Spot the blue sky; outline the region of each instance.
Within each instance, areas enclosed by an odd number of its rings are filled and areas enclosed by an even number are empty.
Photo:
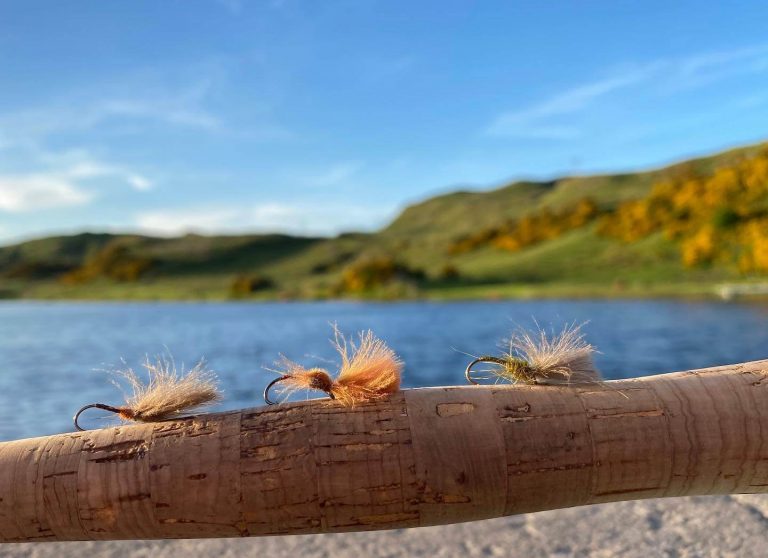
[[[626,1],[558,2],[458,2],[243,0],[157,0],[132,2],[0,0],[0,243],[63,231],[128,230],[154,233],[272,231],[312,234],[375,229],[387,223],[407,204],[453,188],[489,188],[514,178],[643,168],[768,137],[768,3],[746,1],[741,3]]]

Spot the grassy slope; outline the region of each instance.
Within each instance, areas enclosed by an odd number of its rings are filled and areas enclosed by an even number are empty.
[[[522,282],[527,292],[545,293],[558,284],[557,292],[591,284],[598,293],[607,284],[617,283],[617,290],[639,292],[661,287],[677,292],[678,284],[688,284],[686,290],[699,291],[698,282],[709,283],[704,288],[711,290],[711,283],[734,277],[726,270],[692,271],[681,267],[676,247],[660,238],[652,238],[630,246],[596,236],[590,229],[578,231],[559,239],[515,253],[489,248],[455,257],[446,256],[446,248],[452,240],[544,208],[556,209],[568,206],[587,196],[607,210],[623,201],[643,197],[656,182],[689,170],[706,173],[760,149],[761,144],[731,150],[711,156],[691,160],[646,172],[564,178],[548,182],[521,182],[510,184],[489,192],[459,192],[435,197],[407,208],[394,222],[377,235],[375,245],[393,248],[409,263],[435,274],[448,263],[458,267],[464,280],[458,285],[437,285],[429,291],[441,297],[443,293],[482,293],[490,289],[489,284],[504,284],[505,292],[517,292]]]
[[[413,266],[423,269],[432,277],[425,289],[426,296],[444,298],[489,296],[667,294],[710,292],[714,282],[735,278],[731,271],[718,269],[693,271],[681,267],[676,247],[661,237],[652,237],[629,246],[597,236],[589,227],[514,254],[487,248],[451,258],[446,251],[452,240],[545,207],[560,208],[589,195],[605,208],[615,207],[618,202],[644,195],[656,181],[691,167],[704,173],[760,148],[750,146],[648,172],[564,178],[547,182],[516,182],[488,192],[459,192],[438,196],[408,207],[392,224],[374,235],[353,234],[331,239],[297,238],[283,235],[205,236],[191,235],[169,239],[133,235],[121,237],[135,253],[150,257],[156,262],[151,272],[137,284],[102,281],[78,286],[65,286],[54,279],[56,270],[78,265],[83,259],[116,237],[106,234],[87,234],[42,239],[0,249],[0,297],[132,299],[220,299],[228,297],[230,284],[236,273],[255,272],[272,278],[278,286],[257,296],[264,297],[309,298],[328,295],[346,263],[362,254],[383,253],[394,254]],[[1,278],[20,264],[40,266],[40,280]],[[459,281],[441,281],[435,278],[447,263],[456,266],[462,274]]]
[[[456,261],[462,276],[462,283],[436,285],[429,289],[429,295],[436,298],[512,296],[631,296],[666,294],[695,295],[711,293],[713,284],[735,277],[730,271],[717,269],[692,270],[682,267],[677,247],[658,234],[631,245],[625,245],[596,235],[590,226],[567,234],[557,239],[517,253],[509,253],[487,248],[463,256]]]
[[[434,197],[409,207],[390,225],[381,232],[380,236],[389,239],[416,238],[423,239],[427,242],[455,238],[546,207],[557,208],[567,206],[585,197],[590,197],[606,208],[614,207],[621,201],[641,197],[647,193],[655,182],[680,173],[690,168],[700,172],[708,172],[758,150],[763,144],[730,150],[712,156],[695,159],[645,172],[603,175],[568,177],[547,182],[515,182],[490,191],[480,192],[456,192]]]

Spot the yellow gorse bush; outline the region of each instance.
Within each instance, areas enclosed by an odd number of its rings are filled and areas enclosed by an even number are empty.
[[[509,251],[517,251],[541,242],[559,237],[566,232],[581,227],[594,220],[599,213],[599,208],[591,198],[583,198],[573,206],[557,211],[545,209],[499,226],[486,229],[457,241],[450,246],[449,253],[454,254],[465,253],[485,245],[491,245]]]
[[[768,272],[768,150],[716,170],[709,176],[685,175],[656,184],[646,198],[623,203],[613,212],[602,217],[597,228],[601,234],[632,243],[655,232],[663,232],[668,238],[680,241],[682,262],[689,267],[717,262],[736,264],[742,272]]]
[[[557,211],[544,209],[498,226],[487,228],[454,242],[449,249],[450,254],[459,254],[485,246],[493,246],[510,251],[519,251],[535,244],[556,238],[571,230],[585,226],[597,219],[597,230],[599,234],[631,243],[655,233],[662,233],[666,238],[679,242],[682,263],[690,267],[712,264],[734,265],[744,273],[768,272],[768,149],[720,168],[707,175],[697,175],[689,170],[657,183],[646,197],[621,203],[613,212],[601,212],[592,199],[585,198],[570,207]]]
[[[752,220],[743,227],[744,241],[747,248],[741,255],[739,262],[739,268],[746,272],[755,270],[759,270],[763,271],[768,270],[768,218]]]
[[[418,269],[411,268],[388,255],[381,255],[369,257],[362,257],[345,267],[342,273],[340,288],[341,292],[350,293],[362,293],[385,285],[395,280],[418,281],[424,278],[424,272]]]
[[[88,256],[81,266],[60,276],[60,281],[66,284],[75,284],[86,283],[99,278],[110,279],[115,281],[130,282],[138,281],[153,266],[153,261],[149,258],[133,254],[129,247],[117,242],[111,242],[98,251]]]

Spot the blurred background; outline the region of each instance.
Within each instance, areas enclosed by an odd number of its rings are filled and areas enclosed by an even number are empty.
[[[768,157],[764,113],[768,105],[768,43],[764,39],[765,5],[745,2],[738,10],[709,3],[599,2],[588,5],[485,2],[404,3],[371,1],[216,0],[117,3],[1,2],[0,7],[0,299],[0,379],[6,415],[0,418],[1,438],[67,430],[73,395],[101,401],[120,396],[103,371],[139,366],[146,356],[171,355],[187,368],[203,357],[222,375],[231,406],[255,405],[279,352],[306,363],[333,361],[329,323],[336,322],[347,333],[372,327],[403,354],[408,364],[406,386],[458,383],[468,355],[497,350],[514,326],[550,328],[584,322],[588,340],[602,350],[597,363],[609,379],[762,357],[768,336],[763,302],[768,290]]]
[[[768,90],[768,48],[763,29],[767,7],[758,2],[729,6],[688,2],[596,2],[591,4],[510,2],[300,2],[295,0],[103,3],[5,2],[0,7],[0,295],[6,298],[145,299],[487,298],[533,296],[714,295],[724,282],[759,281],[768,268],[765,125]]]
[[[173,355],[187,367],[206,357],[223,378],[231,406],[255,405],[279,352],[306,363],[333,360],[329,322],[349,333],[372,327],[406,357],[406,386],[457,383],[468,355],[495,350],[514,326],[551,328],[583,322],[590,341],[603,351],[597,362],[608,378],[760,358],[768,340],[763,301],[768,294],[768,156],[764,114],[768,105],[768,48],[763,27],[768,8],[760,3],[742,3],[738,10],[710,3],[598,2],[587,5],[461,1],[417,4],[371,1],[224,0],[113,3],[0,2],[0,299],[0,397],[7,412],[0,420],[0,436],[6,439],[67,429],[73,398],[103,400],[118,396],[103,370],[139,366],[144,356]]]

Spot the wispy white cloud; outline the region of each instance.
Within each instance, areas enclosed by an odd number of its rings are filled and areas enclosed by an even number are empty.
[[[151,233],[171,235],[189,232],[207,232],[222,231],[232,228],[242,226],[243,213],[241,209],[228,207],[220,208],[211,207],[207,208],[156,210],[147,211],[137,215],[135,221],[136,226]]]
[[[107,177],[114,178],[128,185],[138,191],[149,191],[153,186],[153,182],[149,179],[141,174],[118,165],[108,164],[99,161],[90,157],[86,157],[80,161],[52,172],[52,173],[64,176],[71,179],[80,180],[86,180]]]
[[[28,212],[37,210],[79,205],[89,202],[92,196],[87,192],[79,188],[76,183],[61,176],[45,174],[32,174],[28,175],[0,175],[0,211],[13,212]]]
[[[0,212],[29,212],[45,209],[87,204],[95,197],[95,191],[87,186],[95,180],[115,182],[120,185],[126,185],[137,191],[147,191],[153,187],[153,182],[144,175],[120,165],[103,162],[86,151],[81,149],[57,152],[52,152],[28,145],[21,150],[27,158],[26,164],[35,169],[24,172],[0,172]]]
[[[94,107],[88,115],[88,122],[92,124],[102,122],[110,118],[131,118],[155,120],[167,124],[210,130],[218,129],[222,124],[219,118],[189,100],[156,98],[152,99],[106,99]]]
[[[761,44],[738,49],[711,52],[680,59],[667,61],[668,65],[674,70],[677,85],[683,88],[697,87],[733,76],[768,71],[768,44]]]
[[[577,138],[581,133],[578,127],[574,126],[546,124],[530,123],[519,122],[515,125],[510,122],[500,122],[493,130],[489,129],[489,133],[496,135],[502,135],[510,137],[515,136],[535,139],[568,140]]]
[[[739,75],[768,71],[768,44],[732,50],[705,53],[687,57],[662,59],[638,66],[629,66],[613,72],[603,79],[574,86],[543,101],[515,110],[505,111],[497,115],[484,130],[486,134],[496,136],[556,139],[573,139],[578,137],[582,130],[569,118],[585,112],[599,102],[621,102],[627,90],[632,89],[632,99],[644,96],[670,95],[681,90],[702,87],[708,84]]]
[[[106,177],[115,179],[126,184],[135,190],[140,191],[147,191],[153,188],[153,182],[147,177],[118,165],[106,164],[94,159],[85,159],[71,166],[53,172],[72,179],[79,180],[86,180]]]
[[[103,138],[130,135],[151,138],[154,134],[186,130],[259,142],[286,141],[298,137],[292,131],[271,119],[272,105],[255,98],[249,106],[255,116],[253,120],[234,125],[212,107],[228,82],[233,62],[225,58],[204,61],[194,67],[177,71],[182,74],[169,76],[156,70],[147,70],[105,82],[91,83],[87,89],[77,89],[56,95],[56,101],[34,106],[22,106],[0,113],[0,149],[13,145],[62,143],[62,140],[91,143],[96,139],[103,145],[109,145]]]
[[[351,205],[331,204],[294,204],[272,202],[248,206],[228,206],[154,210],[142,212],[136,215],[134,222],[139,229],[150,234],[175,235],[192,232],[212,234],[216,233],[257,232],[282,232],[309,235],[327,235],[349,230],[370,230],[383,224],[391,212],[383,209]]]
[[[341,162],[333,165],[329,168],[315,174],[306,180],[307,185],[318,187],[329,187],[336,186],[343,183],[353,177],[363,168],[364,164],[358,161],[351,161],[349,162]]]
[[[517,136],[563,139],[576,137],[579,133],[577,128],[551,122],[551,117],[573,113],[585,108],[600,98],[647,79],[657,65],[639,67],[619,75],[574,87],[539,103],[514,111],[507,111],[497,116],[485,131],[492,135]]]
[[[59,172],[74,179],[88,179],[103,176],[113,172],[111,167],[95,161],[89,160],[83,160]]]
[[[138,96],[121,96],[110,92],[97,95],[75,95],[66,102],[0,114],[0,129],[4,129],[8,142],[38,141],[54,134],[80,132],[128,121],[156,122],[160,124],[214,131],[222,128],[222,121],[204,108],[202,103],[208,88],[207,81],[176,91],[156,91]]]
[[[138,174],[131,174],[126,177],[126,181],[136,190],[141,191],[145,191],[149,190],[153,187],[153,183],[150,180],[143,176]]]

